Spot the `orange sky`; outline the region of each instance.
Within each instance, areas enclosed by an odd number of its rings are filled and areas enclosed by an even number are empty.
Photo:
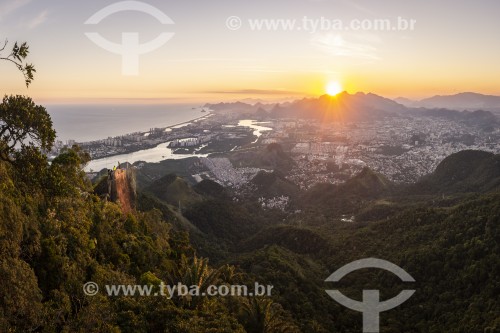
[[[371,92],[390,97],[422,98],[438,94],[451,94],[466,91],[500,95],[500,48],[496,35],[500,28],[500,22],[496,17],[500,7],[498,2],[486,0],[465,4],[444,0],[438,4],[427,0],[409,3],[389,1],[302,0],[246,3],[231,1],[214,1],[209,4],[195,1],[145,1],[169,17],[174,24],[163,25],[149,15],[132,11],[116,13],[91,26],[84,24],[93,14],[116,1],[64,2],[60,0],[47,0],[42,3],[28,0],[6,0],[0,4],[0,31],[11,40],[29,41],[32,53],[29,59],[37,68],[36,79],[28,91],[24,86],[22,76],[8,63],[0,63],[0,92],[6,94],[28,94],[38,101],[48,103],[122,101],[126,104],[135,99],[139,102],[197,102],[258,98],[274,100],[324,94],[327,83],[336,80],[349,92]],[[252,30],[249,19],[293,19],[299,22],[306,16],[311,19],[341,20],[346,23],[356,19],[373,20],[384,17],[393,21],[400,17],[417,22],[413,31],[343,31],[332,30],[304,31],[304,26],[289,32],[282,29],[260,31]],[[167,31],[176,34],[164,46],[139,57],[139,74],[134,76],[122,75],[122,57],[102,49],[85,36],[85,32],[97,32],[109,41],[120,43],[122,32],[138,32],[141,44],[154,39],[161,33]],[[227,29],[227,18],[231,16],[240,16],[242,27],[237,30]]]

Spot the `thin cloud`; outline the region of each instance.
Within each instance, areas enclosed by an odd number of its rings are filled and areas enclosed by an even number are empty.
[[[335,56],[353,58],[357,59],[380,60],[380,58],[377,54],[377,48],[371,44],[365,42],[353,42],[345,40],[340,34],[335,35],[331,34],[326,35],[320,35],[312,37],[311,43],[313,46],[331,55]]]
[[[48,12],[49,11],[45,10],[40,13],[27,24],[27,28],[29,29],[33,29],[44,23],[47,20],[48,16]]]
[[[251,95],[277,95],[290,94],[295,95],[300,93],[298,92],[282,90],[269,90],[249,89],[244,89],[240,90],[236,90],[218,91],[207,91],[203,93],[216,94],[239,94],[246,95],[244,94]]]
[[[183,59],[167,59],[164,61],[169,62],[224,62],[224,63],[233,61],[234,62],[250,62],[258,60],[259,59],[245,58],[187,58]]]
[[[340,2],[346,6],[350,7],[358,11],[362,11],[361,12],[373,15],[375,14],[375,12],[367,7],[355,2],[351,0],[341,0]],[[329,2],[329,0],[307,0],[310,2],[314,2],[318,3],[325,2]]]
[[[244,72],[250,72],[269,73],[286,73],[290,71],[283,70],[279,70],[260,68],[240,68],[239,71]]]
[[[365,6],[362,6],[362,5],[351,0],[342,0],[343,3],[361,12],[372,15],[376,15],[376,13],[372,10]]]
[[[6,17],[13,13],[18,9],[26,5],[32,1],[30,0],[15,0],[11,1],[7,1],[3,3],[0,4],[0,21],[1,21]]]
[[[319,68],[312,69],[308,68],[298,69],[288,70],[290,69],[283,70],[263,68],[236,68],[236,70],[238,70],[242,72],[246,72],[267,73],[292,73],[290,72],[299,73],[313,73],[332,74],[336,74],[339,72],[329,70],[327,69],[317,69]],[[316,59],[313,57],[305,57],[305,59]]]

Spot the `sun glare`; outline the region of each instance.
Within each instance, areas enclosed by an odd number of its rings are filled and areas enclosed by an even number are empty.
[[[329,82],[327,86],[326,87],[326,93],[331,96],[334,96],[342,92],[342,87],[339,82],[335,81],[333,82]]]

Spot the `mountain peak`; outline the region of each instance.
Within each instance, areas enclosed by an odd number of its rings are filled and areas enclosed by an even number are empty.
[[[461,111],[466,110],[476,110],[480,109],[488,111],[500,111],[500,96],[489,95],[473,92],[463,92],[451,95],[438,95],[420,100],[421,101],[413,101],[401,98],[395,100],[407,106],[413,107],[436,108],[452,109]]]
[[[439,164],[433,173],[422,180],[416,186],[425,191],[446,193],[463,192],[484,192],[500,188],[500,155],[494,155],[493,153],[475,150],[464,150],[447,157]]]
[[[277,117],[294,117],[306,119],[309,118],[321,119],[323,121],[362,121],[378,119],[395,116],[401,112],[406,110],[406,107],[391,100],[372,93],[366,93],[360,92],[352,94],[345,91],[335,96],[325,95],[313,98],[298,100],[288,105],[282,105],[278,108],[273,108],[272,113]]]

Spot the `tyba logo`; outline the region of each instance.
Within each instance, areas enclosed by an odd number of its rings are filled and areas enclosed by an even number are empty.
[[[102,37],[99,33],[93,32],[88,32],[84,34],[93,42],[100,47],[112,53],[117,54],[122,56],[122,75],[134,76],[139,74],[139,56],[145,54],[149,53],[161,47],[173,37],[175,33],[167,32],[162,32],[158,37],[153,40],[143,44],[139,44],[139,32],[122,32],[122,44],[111,42]],[[145,3],[136,1],[124,1],[112,4],[102,9],[90,17],[85,23],[87,25],[96,25],[109,16],[120,12],[129,11],[134,11],[148,14],[157,19],[160,23],[165,25],[174,23],[168,16],[157,8]]]
[[[404,290],[394,298],[380,302],[380,290],[363,290],[363,301],[361,302],[349,298],[337,290],[326,290],[329,296],[342,305],[350,309],[363,313],[363,332],[368,333],[379,333],[379,321],[380,313],[394,308],[400,305],[409,299],[414,294],[415,290]],[[352,272],[360,269],[369,268],[377,268],[386,270],[396,275],[404,282],[416,282],[408,273],[398,266],[390,262],[384,260],[373,258],[367,258],[352,262],[342,267],[329,276],[325,281],[330,282],[339,282],[343,277]]]

